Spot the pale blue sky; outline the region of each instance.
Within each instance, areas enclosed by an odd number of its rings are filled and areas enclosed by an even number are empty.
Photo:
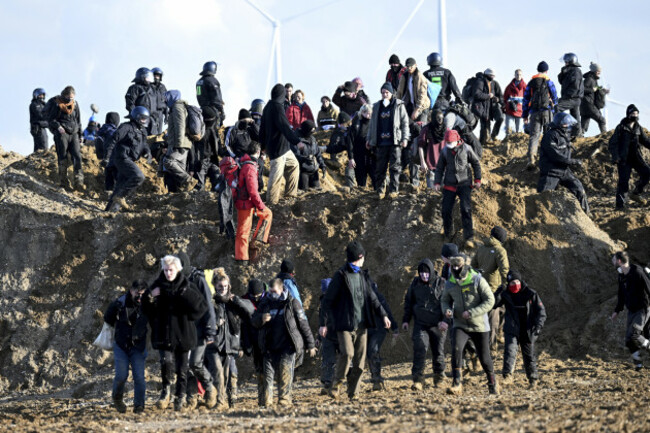
[[[98,104],[102,123],[107,111],[116,111],[125,116],[124,95],[137,68],[159,66],[165,73],[163,80],[169,89],[180,89],[183,98],[196,105],[194,86],[204,61],[215,60],[220,64],[217,76],[222,86],[227,114],[226,125],[235,121],[239,108],[249,108],[252,98],[269,99],[265,92],[272,26],[243,0],[65,0],[55,1],[24,0],[0,3],[0,36],[3,65],[0,75],[5,103],[0,124],[0,146],[28,155],[34,146],[29,131],[28,107],[34,87],[42,87],[53,97],[69,84],[76,88],[84,127],[90,115],[89,104]],[[650,28],[647,24],[650,2],[629,0],[611,1],[501,1],[459,0],[447,2],[448,30],[448,53],[444,62],[454,73],[461,87],[468,77],[491,66],[503,88],[511,80],[514,69],[521,68],[527,81],[534,73],[538,61],[547,60],[554,81],[561,66],[559,59],[566,51],[576,52],[585,73],[590,61],[598,61],[603,67],[602,83],[612,86],[611,98],[626,103],[634,102],[641,109],[641,123],[650,127],[650,85],[647,77],[650,63]],[[282,26],[283,79],[306,92],[307,103],[317,112],[321,95],[331,95],[338,84],[361,75],[371,99],[376,100],[388,66],[383,54],[419,0],[344,0]],[[438,49],[437,0],[427,0],[393,49],[402,59],[413,56],[425,71],[427,54]],[[256,0],[259,5],[280,20],[330,1]],[[609,127],[613,127],[623,115],[624,108],[609,104]],[[594,123],[590,128],[592,135],[597,128]]]

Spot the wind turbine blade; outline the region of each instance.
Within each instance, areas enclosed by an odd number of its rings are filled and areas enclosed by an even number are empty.
[[[300,17],[316,11],[331,5],[339,2],[343,0],[334,0],[324,4],[307,10],[298,14],[282,19],[282,23],[286,23]]]
[[[419,0],[419,1],[395,37],[380,60],[375,70],[375,75],[385,63],[387,58],[390,54],[394,46],[401,36],[416,14],[417,12],[424,2],[424,0]]]
[[[269,21],[273,24],[275,24],[277,20],[261,8],[251,0],[246,0],[247,3],[256,10],[262,15]]]
[[[280,25],[275,27],[274,33],[276,34],[276,43],[275,47],[276,53],[276,78],[278,83],[282,83],[282,68],[281,40]]]
[[[275,37],[275,28],[274,30],[270,50],[268,68],[266,85],[265,96],[267,98],[270,93],[271,85],[271,81],[274,69],[273,66],[275,51],[276,40]]]

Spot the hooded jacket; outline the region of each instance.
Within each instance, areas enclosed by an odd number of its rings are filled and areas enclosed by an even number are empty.
[[[300,165],[300,171],[305,173],[312,174],[316,173],[320,169],[325,169],[325,164],[317,142],[314,136],[312,135],[307,138],[300,138],[304,145],[302,149],[292,146],[292,150],[295,154]]]
[[[255,208],[261,211],[265,209],[266,207],[261,198],[258,188],[258,165],[248,154],[243,156],[240,161],[241,167],[239,171],[237,193],[237,197],[235,203],[235,207],[239,210],[246,210]]]
[[[453,327],[462,329],[468,332],[486,332],[490,331],[490,327],[487,313],[493,308],[494,302],[494,296],[486,280],[479,274],[473,270],[469,269],[465,278],[461,281],[457,281],[453,274],[447,281],[441,297],[441,308],[443,312],[449,310],[453,310]],[[470,313],[470,319],[465,319],[462,315],[465,310]]]
[[[577,65],[567,65],[563,67],[558,75],[558,81],[561,86],[561,97],[564,99],[571,99],[582,98],[584,94],[584,86],[582,74],[580,67]]]
[[[531,289],[522,281],[522,287],[518,293],[514,294],[508,291],[504,285],[499,288],[495,294],[495,308],[505,305],[505,320],[503,329],[505,334],[519,336],[521,331],[522,325],[524,325],[530,341],[534,341],[542,330],[547,316],[544,306],[536,291]],[[526,311],[526,324],[520,323],[520,318],[519,311],[523,309]]]
[[[393,108],[393,145],[397,146],[403,141],[408,141],[410,137],[409,118],[403,101],[399,100],[394,97],[391,100],[391,104]],[[371,147],[376,147],[378,144],[379,113],[382,106],[382,99],[374,104],[370,124],[368,130],[368,135],[367,140]]]
[[[173,90],[166,93],[166,104],[171,110],[166,138],[171,147],[176,148],[192,149],[192,143],[186,134],[186,130],[188,111],[187,107],[188,103],[180,98],[180,92]]]
[[[119,113],[112,112],[108,113],[106,118],[107,122],[103,125],[101,127],[97,133],[97,136],[94,142],[95,149],[97,158],[102,161],[105,157],[106,151],[106,145],[110,140],[116,131],[120,123]]]
[[[540,157],[539,161],[540,171],[540,176],[547,176],[562,177],[569,168],[572,161],[571,156],[571,147],[569,131],[552,122],[549,131],[545,133],[541,141],[540,148]]]
[[[460,186],[470,185],[472,181],[470,166],[474,174],[473,178],[474,182],[480,182],[481,178],[481,168],[479,159],[470,146],[464,143],[460,143],[459,145],[452,149],[448,147],[444,147],[441,152],[435,171],[435,175],[434,184],[441,185],[446,189],[453,190]]]
[[[624,162],[625,163],[643,161],[641,146],[650,149],[650,141],[644,132],[637,120],[631,128],[627,118],[623,118],[615,130],[609,141],[609,149],[614,163]]]
[[[403,101],[407,104],[411,102],[411,96],[414,102],[413,105],[414,111],[417,110],[419,114],[429,109],[431,102],[428,93],[428,81],[419,69],[416,68],[413,74],[407,72],[401,77],[394,97]],[[409,82],[412,78],[412,89],[413,95],[410,95]]]
[[[489,94],[497,95],[495,88],[498,84],[495,87],[496,80],[489,81],[484,74],[480,72],[476,74],[476,79],[473,86],[472,93],[472,102],[471,109],[473,113],[481,119],[488,120],[490,116],[491,100]]]
[[[205,344],[206,341],[214,341],[215,336],[217,331],[216,326],[216,320],[213,308],[209,308],[212,304],[212,293],[207,281],[206,281],[204,272],[192,266],[189,257],[184,251],[178,254],[183,267],[182,272],[193,287],[202,295],[208,307],[203,315],[195,322],[197,333],[197,345]]]
[[[234,296],[230,299],[223,299],[218,295],[214,295],[214,309],[217,325],[217,334],[214,341],[215,346],[220,353],[224,354],[237,355],[241,347],[242,321],[246,322],[250,321],[255,309],[251,301]]]
[[[444,320],[440,302],[445,283],[443,279],[438,276],[430,259],[426,258],[421,261],[418,266],[418,272],[422,266],[427,268],[430,275],[428,282],[424,282],[419,276],[414,278],[406,293],[404,300],[404,314],[402,319],[402,323],[409,323],[413,317],[415,324],[426,328],[437,326],[439,322]]]
[[[260,141],[262,148],[271,159],[275,159],[287,153],[290,149],[290,144],[297,145],[300,140],[289,124],[284,108],[284,102],[286,91],[283,85],[278,83],[273,88],[271,94],[271,99],[266,105],[263,110],[260,129]]]
[[[510,267],[507,253],[501,242],[491,236],[486,243],[478,249],[471,262],[472,269],[480,269],[483,276],[487,281],[493,292],[505,281]]]
[[[126,123],[122,123],[111,137],[106,141],[104,149],[104,161],[108,162],[114,159],[129,159],[136,161],[143,156],[148,157],[152,154],[147,143],[147,132],[146,127],[139,126],[136,121],[132,120]]]
[[[146,351],[146,347],[148,328],[148,319],[144,312],[142,303],[137,303],[132,297],[130,291],[128,291],[112,302],[107,309],[104,315],[104,321],[115,328],[114,339],[116,344],[127,353],[132,349],[142,352]],[[143,301],[147,299],[147,294],[142,297]]]
[[[506,114],[511,116],[518,117],[522,117],[523,111],[523,100],[526,87],[526,83],[523,79],[519,81],[519,85],[514,78],[508,85],[505,90],[503,96],[503,100]],[[516,109],[513,110],[510,102],[513,101],[516,105]]]

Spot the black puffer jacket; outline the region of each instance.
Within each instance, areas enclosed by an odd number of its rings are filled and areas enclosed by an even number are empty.
[[[138,82],[133,84],[127,89],[127,93],[125,95],[125,105],[128,115],[137,106],[142,106],[148,109],[151,115],[158,110],[158,97],[154,89],[149,83]]]
[[[325,164],[317,142],[314,136],[312,135],[308,137],[301,137],[301,141],[304,145],[302,149],[300,149],[296,146],[291,146],[292,150],[296,156],[300,165],[300,171],[306,173],[311,174],[316,173],[319,169],[324,170],[325,168]]]
[[[414,316],[416,324],[425,327],[430,327],[435,326],[440,322],[444,320],[440,304],[440,299],[445,285],[445,281],[437,275],[432,262],[428,259],[423,259],[418,266],[418,270],[423,266],[427,267],[430,275],[429,282],[423,282],[419,276],[414,278],[406,293],[404,301],[404,313],[402,323],[409,323]]]
[[[106,143],[104,150],[104,161],[108,162],[113,159],[129,159],[136,161],[143,156],[148,158],[151,154],[147,141],[147,131],[145,127],[140,127],[134,120],[126,123],[122,123]]]
[[[541,176],[548,176],[561,177],[568,170],[573,161],[571,158],[571,147],[569,131],[551,122],[551,127],[547,133],[543,136],[540,147],[540,156],[539,163]]]
[[[286,116],[284,108],[284,100],[286,91],[283,85],[278,83],[273,88],[271,94],[272,98],[266,105],[263,110],[259,136],[262,148],[271,159],[275,159],[283,155],[290,150],[290,144],[297,145],[300,140],[296,133],[292,129]]]
[[[335,272],[323,299],[322,304],[323,313],[328,319],[328,325],[331,323],[334,329],[328,329],[328,332],[354,331],[354,306],[348,278],[348,274],[353,272],[348,263]],[[362,309],[363,321],[368,329],[377,327],[375,317],[388,317],[387,313],[382,306],[372,288],[372,281],[367,270],[361,270],[361,282],[364,295],[364,308]]]
[[[475,182],[481,180],[481,168],[479,158],[469,145],[465,144],[461,144],[453,149],[446,147],[442,149],[435,171],[435,178],[434,183],[440,185],[451,187],[465,186],[472,183],[472,176],[470,168],[473,170],[474,174],[473,178]]]
[[[489,119],[491,103],[490,93],[494,93],[491,89],[491,83],[489,82],[484,74],[480,72],[476,74],[476,80],[473,85],[471,111],[478,117],[485,120]]]
[[[632,264],[630,270],[627,275],[623,274],[619,274],[618,279],[618,297],[615,312],[621,312],[625,306],[629,312],[633,313],[650,306],[650,282],[641,266]]]
[[[558,81],[561,85],[561,98],[570,99],[582,98],[584,94],[584,86],[582,73],[580,67],[576,65],[567,65],[563,67],[558,75]]]
[[[132,297],[129,290],[110,304],[104,315],[104,321],[115,328],[114,340],[117,345],[126,352],[135,349],[143,352],[146,348],[148,318],[144,312],[142,303],[136,302]],[[148,296],[146,293],[142,299],[147,303]]]
[[[74,101],[74,108],[70,114],[67,113],[62,110],[59,105],[63,101],[61,96],[55,96],[48,101],[45,108],[46,113],[50,130],[54,136],[59,136],[58,128],[59,126],[63,127],[67,134],[72,135],[77,134],[80,138],[82,133],[80,115],[80,110],[77,101]]]
[[[614,163],[624,162],[643,161],[641,146],[650,149],[650,141],[637,121],[631,127],[628,118],[623,118],[615,130],[609,141],[609,149]]]
[[[193,286],[180,271],[174,281],[168,281],[162,271],[155,282],[151,285],[151,289],[160,288],[160,295],[145,303],[145,312],[149,318],[152,331],[151,343],[154,348],[160,350],[176,350],[187,351],[196,347],[197,337],[195,321],[201,318],[207,310],[208,305],[202,294]]]
[[[29,110],[30,114],[30,124],[32,129],[37,128],[39,129],[48,127],[47,112],[45,109],[46,105],[45,101],[39,98],[34,98],[30,104]]]
[[[526,321],[525,325],[528,336],[531,341],[535,340],[541,331],[547,317],[545,308],[536,291],[531,289],[522,282],[522,287],[518,293],[514,294],[510,292],[502,285],[495,294],[495,303],[493,308],[497,308],[504,304],[506,311],[505,315],[504,334],[519,336],[521,328],[520,317],[519,311],[525,309],[526,313]]]

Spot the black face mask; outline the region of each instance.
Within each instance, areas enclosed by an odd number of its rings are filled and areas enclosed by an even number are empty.
[[[486,79],[489,81],[493,81],[493,77],[491,76],[486,76]]]
[[[238,129],[243,130],[245,130],[247,127],[247,123],[242,121],[241,120],[238,124]]]
[[[64,103],[69,103],[71,102],[71,98],[69,97],[62,96],[61,99]]]
[[[400,71],[401,69],[401,67],[399,66],[391,66],[392,71],[396,73]]]
[[[451,270],[452,275],[454,276],[456,280],[461,280],[465,278],[467,274],[467,270],[464,266],[463,267],[457,268],[452,267]]]
[[[628,121],[633,122],[637,122],[639,118],[638,116],[631,116],[627,118],[630,120]]]

